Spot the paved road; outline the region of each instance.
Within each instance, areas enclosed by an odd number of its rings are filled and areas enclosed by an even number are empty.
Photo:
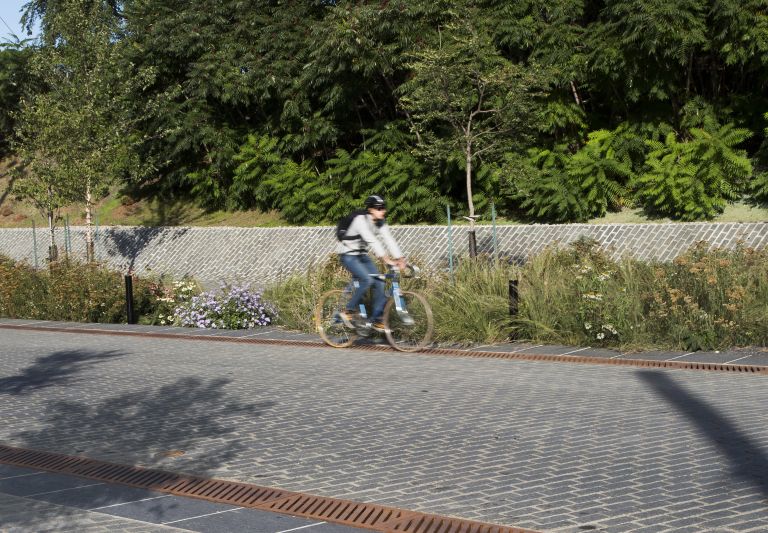
[[[765,531],[768,520],[768,441],[766,376],[756,375],[434,356],[296,347],[0,330],[0,443],[243,481],[329,496],[555,532]],[[174,449],[185,454],[166,457]]]

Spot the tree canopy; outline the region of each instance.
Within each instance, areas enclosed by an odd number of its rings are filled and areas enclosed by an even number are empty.
[[[712,219],[733,199],[766,202],[766,114],[768,103],[768,0],[316,0],[298,3],[273,0],[31,0],[26,6],[24,24],[40,22],[41,38],[30,45],[0,50],[0,150],[23,154],[32,172],[51,164],[53,152],[73,154],[66,164],[76,174],[123,179],[138,194],[193,198],[207,208],[276,209],[292,224],[330,222],[372,192],[389,196],[395,222],[437,221],[447,202],[467,216],[493,199],[499,211],[529,220],[556,222],[579,221],[633,204],[651,215],[686,220]],[[46,137],[30,136],[30,128],[46,128]]]

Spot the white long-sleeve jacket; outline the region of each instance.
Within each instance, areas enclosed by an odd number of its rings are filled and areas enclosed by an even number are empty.
[[[387,249],[391,258],[402,258],[402,253],[396,241],[392,236],[386,223],[377,226],[370,214],[360,214],[353,219],[346,233],[347,239],[338,242],[336,252],[340,254],[350,254],[359,255],[367,253],[369,246],[377,257],[383,257],[387,255]]]

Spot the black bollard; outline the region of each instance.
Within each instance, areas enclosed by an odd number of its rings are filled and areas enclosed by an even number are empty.
[[[135,324],[133,304],[132,275],[128,274],[124,276],[125,282],[126,306],[127,324]]]
[[[473,259],[477,257],[477,247],[476,234],[474,230],[470,230],[468,233],[469,245],[469,256]]]
[[[518,303],[519,299],[518,284],[518,279],[513,279],[515,280],[510,280],[508,285],[509,289],[509,314],[512,316],[516,316],[518,312]]]

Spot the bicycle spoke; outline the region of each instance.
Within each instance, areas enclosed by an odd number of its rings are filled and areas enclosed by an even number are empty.
[[[317,330],[324,341],[331,346],[336,347],[345,347],[351,345],[356,336],[355,332],[346,327],[339,316],[339,313],[345,308],[346,300],[346,294],[340,290],[331,290],[322,295],[317,305],[315,312],[315,322]]]
[[[388,330],[386,334],[387,339],[394,348],[401,351],[416,351],[427,345],[431,339],[433,328],[433,319],[431,309],[425,299],[419,294],[407,291],[402,291],[401,296],[405,313],[397,310],[393,299],[389,300],[385,308],[385,320]]]

